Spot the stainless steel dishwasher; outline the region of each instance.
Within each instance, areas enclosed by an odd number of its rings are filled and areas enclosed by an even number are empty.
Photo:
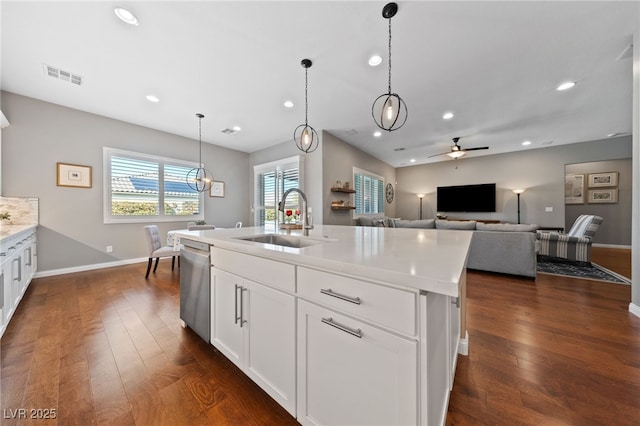
[[[183,238],[179,241],[183,246],[180,252],[180,316],[181,320],[207,342],[210,342],[210,249],[208,244]]]

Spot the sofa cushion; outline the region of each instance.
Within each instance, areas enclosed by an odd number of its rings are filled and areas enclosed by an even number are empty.
[[[476,230],[491,231],[519,232],[534,232],[538,229],[538,225],[532,224],[524,224],[490,223],[489,224],[478,222],[476,225]]]
[[[437,219],[435,223],[437,229],[444,229],[465,230],[476,230],[476,221],[452,221]]]
[[[414,228],[431,229],[435,227],[435,219],[412,220],[408,220],[398,219],[394,221],[397,228]]]

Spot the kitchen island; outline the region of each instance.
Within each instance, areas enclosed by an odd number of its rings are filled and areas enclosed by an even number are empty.
[[[282,231],[273,233],[262,227],[174,232],[181,238],[204,242],[211,245],[211,343],[303,424],[444,424],[446,417],[449,393],[453,383],[457,354],[466,352],[467,344],[464,317],[466,265],[471,233],[460,231],[427,229],[419,230],[324,225],[315,227],[308,237]]]

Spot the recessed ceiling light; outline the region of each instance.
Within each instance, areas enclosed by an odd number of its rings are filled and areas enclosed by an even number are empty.
[[[372,55],[368,61],[369,65],[374,67],[380,65],[382,62],[382,57],[378,55]]]
[[[284,102],[284,106],[287,108],[291,108],[295,105],[294,104],[292,101],[288,100]]]
[[[454,116],[455,115],[451,112],[446,112],[442,117],[443,119],[448,120],[453,118]]]
[[[574,87],[576,84],[575,82],[569,81],[571,82],[566,82],[559,85],[556,89],[556,90],[561,91],[567,90]]]
[[[239,132],[243,129],[241,127],[236,125],[237,126],[233,126],[232,128],[235,132]]]
[[[120,7],[116,7],[115,9],[114,7],[114,12],[119,19],[126,23],[131,25],[138,26],[139,22],[136,16],[128,10]]]
[[[153,95],[147,95],[146,98],[149,101],[154,103],[158,103],[160,101],[159,98]]]
[[[524,141],[523,140],[522,145],[525,146],[531,145],[532,142],[528,140]]]
[[[416,159],[415,158],[411,158],[410,161],[412,163],[416,162]]]
[[[379,131],[375,131],[373,134],[374,137],[379,137],[383,134]]]

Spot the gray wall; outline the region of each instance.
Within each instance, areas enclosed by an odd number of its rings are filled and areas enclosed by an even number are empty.
[[[146,257],[147,253],[142,224],[103,224],[103,146],[197,162],[198,141],[29,98],[3,91],[1,108],[12,124],[2,132],[2,192],[4,196],[37,197],[40,201],[39,256],[39,271],[45,271]],[[216,180],[225,181],[225,198],[205,197],[204,211],[206,222],[222,227],[231,226],[238,220],[245,222],[249,220],[246,202],[251,185],[247,171],[249,154],[204,143],[203,148],[203,161]],[[93,173],[93,186],[89,189],[56,187],[56,161],[91,166]],[[157,223],[161,232],[186,227],[186,221]],[[104,253],[107,245],[113,246],[113,253]]]
[[[603,217],[604,221],[600,226],[594,239],[595,243],[631,246],[632,197],[632,160],[628,159],[592,162],[567,165],[565,169],[567,174],[585,174],[585,204],[565,204],[565,230],[569,229],[580,214],[593,214]],[[618,202],[614,204],[595,204],[587,202],[588,190],[587,177],[589,173],[598,173],[618,171]]]
[[[353,187],[353,166],[384,177],[385,184],[391,182],[395,187],[396,177],[396,169],[348,144],[327,131],[323,131],[323,161],[323,183],[322,192],[324,201],[323,205],[324,213],[324,223],[335,225],[354,225],[353,210],[344,210],[335,211],[330,209],[331,200],[343,200],[347,202],[349,195],[340,193],[332,193],[330,189],[338,179],[342,182],[349,181]],[[385,202],[385,216],[396,217],[396,203],[395,198],[393,203],[389,204]],[[350,203],[353,204],[353,196],[350,196]]]
[[[510,222],[517,222],[517,198],[512,189],[526,189],[521,198],[521,223],[535,223],[542,226],[565,226],[564,184],[565,165],[568,164],[631,158],[632,145],[630,136],[495,155],[477,157],[470,156],[459,160],[450,160],[438,163],[405,167],[396,169],[397,187],[397,216],[411,219],[418,218],[419,203],[415,193],[425,193],[423,218],[434,218],[436,213],[436,190],[437,186],[460,185],[478,183],[497,183],[496,213],[466,214],[452,214],[451,216],[466,218],[492,219]],[[605,233],[598,232],[596,240],[610,241]],[[628,240],[607,243],[612,244],[628,245]],[[554,211],[546,212],[546,207],[551,207]]]

